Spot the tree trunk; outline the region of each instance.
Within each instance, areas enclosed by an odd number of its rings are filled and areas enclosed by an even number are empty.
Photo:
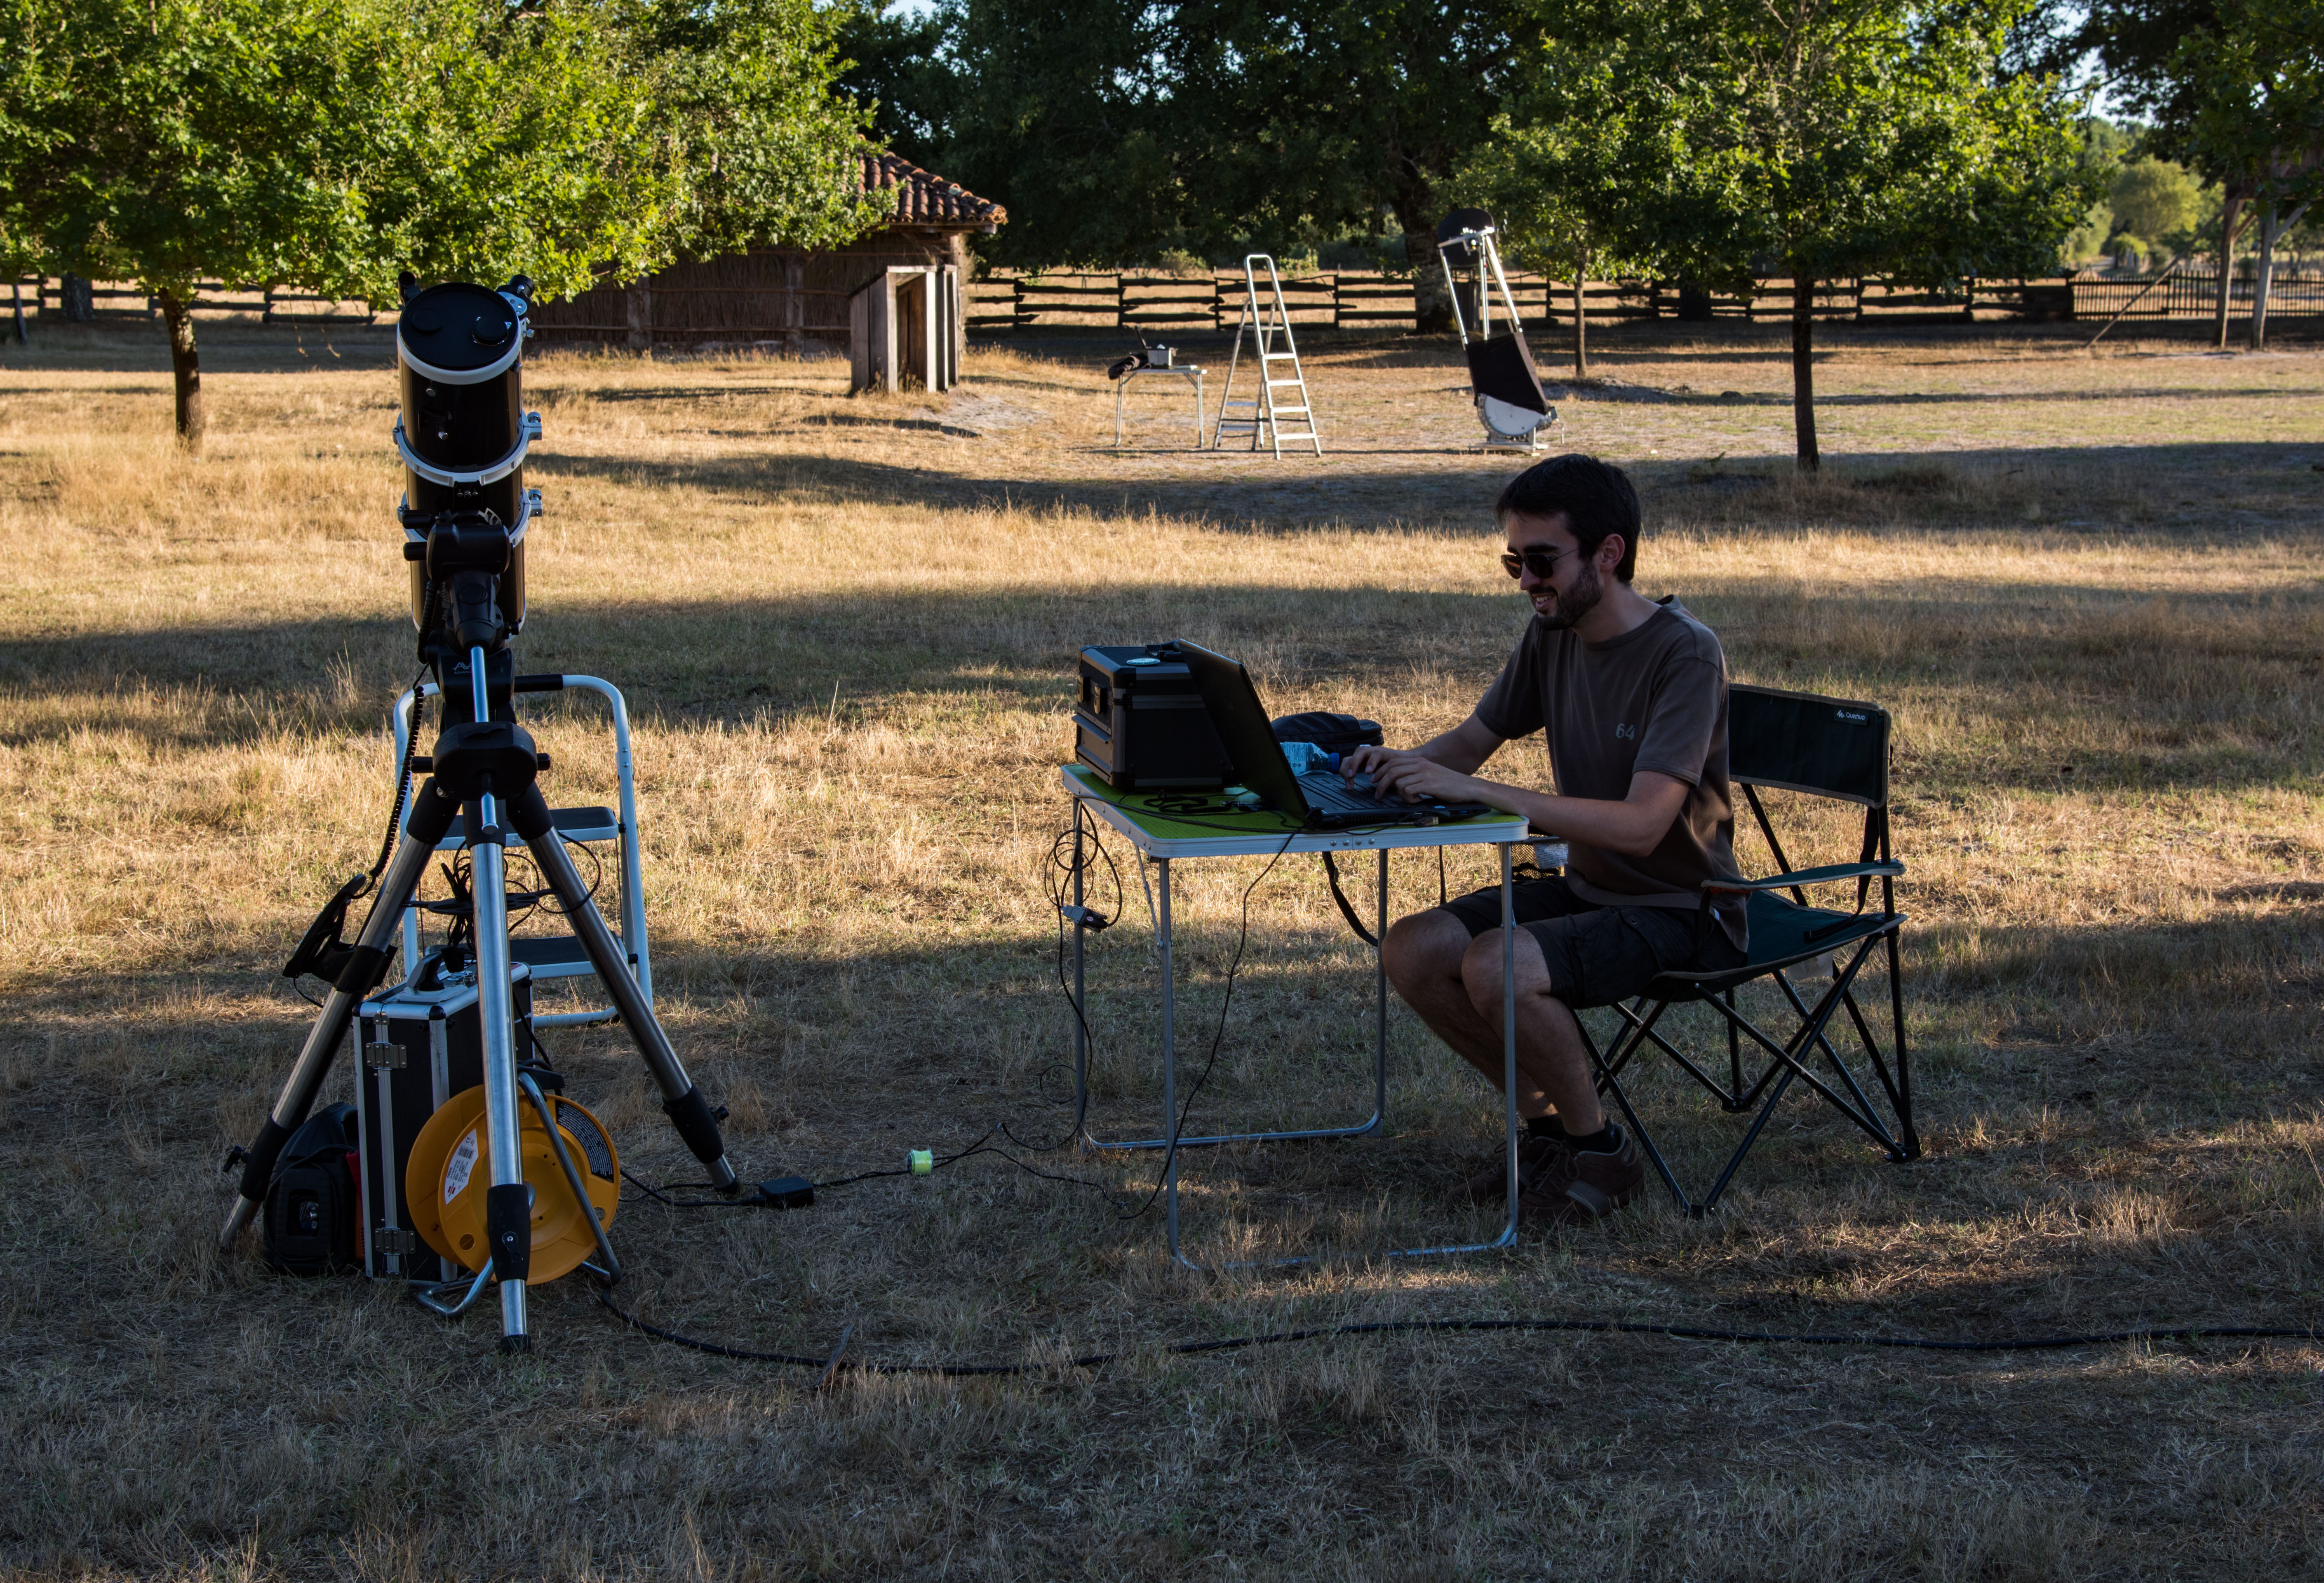
[[[2251,338],[2252,350],[2264,350],[2267,314],[2272,287],[2274,245],[2277,239],[2299,225],[2310,205],[2300,204],[2288,214],[2281,214],[2273,200],[2260,215],[2261,245],[2254,297]]]
[[[191,303],[165,291],[157,295],[170,338],[175,399],[175,426],[178,443],[189,455],[199,456],[206,427],[206,421],[193,322],[190,316]]]
[[[625,289],[624,299],[628,346],[632,350],[650,356],[653,342],[650,288],[641,281]]]
[[[2276,204],[2272,199],[2261,211],[2259,217],[2259,249],[2250,325],[2250,349],[2256,352],[2264,349],[2268,299],[2272,282],[2273,244],[2279,230]]]
[[[783,266],[785,277],[783,318],[787,351],[793,358],[804,358],[807,349],[804,319],[804,302],[805,255],[801,253],[787,254]],[[954,261],[960,263],[964,281],[967,272],[964,258],[964,248],[957,245],[959,239],[955,237]]]
[[[1572,341],[1574,372],[1577,378],[1586,378],[1589,373],[1586,339],[1586,303],[1584,280],[1587,262],[1586,257],[1577,266],[1576,276],[1572,283],[1573,331]]]
[[[1436,240],[1433,227],[1414,228],[1407,221],[1405,232],[1407,267],[1412,271],[1416,329],[1422,333],[1442,333],[1453,327],[1452,305],[1438,255]]]
[[[2244,198],[2231,193],[2225,198],[2221,221],[2222,229],[2215,308],[2216,347],[2224,352],[2227,345],[2233,241],[2239,229],[2239,213],[2244,206]]]
[[[1815,282],[1812,278],[1795,277],[1792,318],[1796,466],[1803,473],[1815,473],[1821,468],[1813,406],[1812,343]]]

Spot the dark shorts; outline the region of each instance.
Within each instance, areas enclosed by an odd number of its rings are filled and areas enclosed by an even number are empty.
[[[1610,1005],[1638,996],[1659,972],[1681,969],[1723,969],[1740,965],[1747,958],[1714,924],[1702,928],[1699,943],[1695,913],[1657,907],[1607,907],[1578,897],[1561,877],[1517,883],[1513,898],[1514,918],[1539,942],[1548,969],[1553,994],[1576,1008]],[[1465,925],[1472,939],[1501,925],[1500,892],[1497,886],[1456,897],[1442,907]]]

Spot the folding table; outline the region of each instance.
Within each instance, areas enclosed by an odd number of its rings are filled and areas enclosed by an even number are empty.
[[[1372,1114],[1354,1124],[1286,1130],[1177,1137],[1175,989],[1172,959],[1171,868],[1176,859],[1370,851],[1378,853],[1375,940],[1384,939],[1388,923],[1388,854],[1392,850],[1489,843],[1499,847],[1504,937],[1504,1008],[1507,1222],[1492,1242],[1390,1249],[1386,1256],[1446,1255],[1504,1247],[1515,1242],[1517,1224],[1517,1137],[1514,999],[1513,848],[1531,841],[1524,817],[1496,813],[1431,825],[1397,824],[1341,830],[1300,830],[1291,820],[1268,810],[1178,817],[1157,809],[1156,796],[1116,791],[1082,765],[1064,767],[1063,784],[1081,806],[1127,838],[1157,868],[1157,948],[1161,973],[1162,1133],[1158,1137],[1102,1140],[1083,1128],[1080,1140],[1094,1149],[1165,1149],[1163,1193],[1168,1248],[1173,1260],[1192,1269],[1243,1267],[1237,1264],[1199,1265],[1182,1251],[1179,1236],[1177,1151],[1187,1146],[1365,1136],[1382,1127],[1386,1107],[1388,985],[1376,943],[1376,1032]],[[1084,927],[1073,928],[1076,1114],[1085,1118],[1088,1093]],[[1082,824],[1075,819],[1073,906],[1085,905]],[[1304,1259],[1245,1262],[1300,1263]]]
[[[1125,371],[1116,382],[1117,405],[1115,449],[1123,448],[1124,401],[1127,390],[1132,380],[1142,375],[1170,375],[1183,379],[1192,386],[1194,401],[1194,448],[1203,448],[1204,396],[1204,368],[1194,364],[1176,364],[1167,367],[1139,367]]]

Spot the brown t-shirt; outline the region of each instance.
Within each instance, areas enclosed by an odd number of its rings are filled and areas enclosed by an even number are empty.
[[[1738,876],[1732,851],[1733,813],[1728,770],[1728,686],[1722,651],[1715,634],[1667,596],[1658,611],[1633,630],[1603,643],[1585,643],[1572,630],[1533,622],[1475,712],[1481,723],[1505,740],[1545,729],[1554,788],[1562,796],[1615,801],[1627,798],[1634,773],[1651,770],[1683,782],[1690,787],[1680,813],[1652,853],[1636,858],[1569,840],[1569,882],[1576,895],[1601,904],[1696,908],[1704,879]],[[1723,900],[1714,916],[1737,947],[1748,949],[1748,918],[1739,900]]]

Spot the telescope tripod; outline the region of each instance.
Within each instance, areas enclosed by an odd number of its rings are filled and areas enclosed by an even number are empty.
[[[262,1207],[281,1147],[309,1111],[361,1003],[384,978],[397,929],[439,843],[466,807],[466,842],[473,866],[473,927],[491,1176],[484,1204],[490,1272],[499,1278],[504,1351],[530,1349],[524,1291],[530,1265],[531,1190],[522,1180],[519,1109],[526,1099],[514,1050],[504,845],[512,832],[525,843],[664,1097],[663,1110],[723,1193],[739,1188],[712,1110],[683,1068],[552,823],[550,811],[535,781],[540,763],[530,737],[510,719],[493,719],[485,649],[478,645],[466,651],[470,719],[446,724],[362,928],[258,1137],[246,1153],[239,1198],[219,1237],[228,1247]],[[513,667],[503,648],[493,656],[508,672]],[[442,692],[448,704],[458,696],[448,684]]]

